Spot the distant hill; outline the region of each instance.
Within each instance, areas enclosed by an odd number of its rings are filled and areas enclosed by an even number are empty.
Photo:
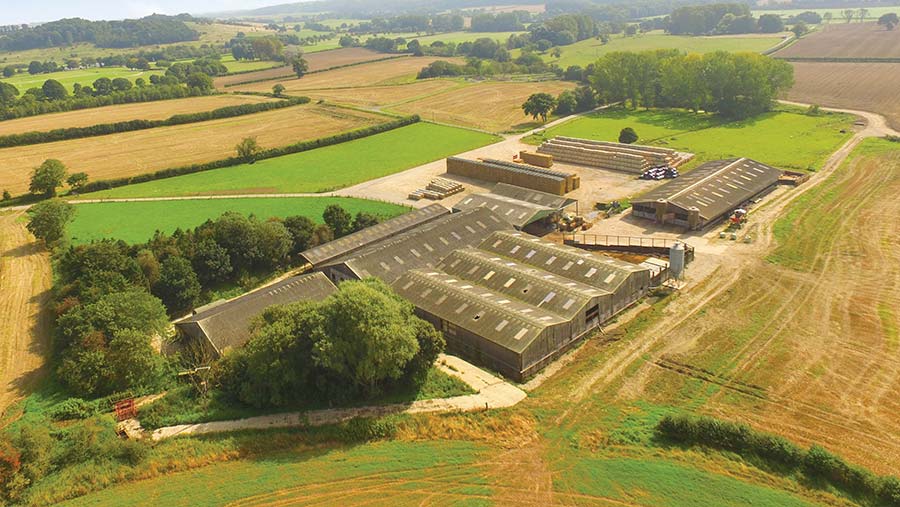
[[[194,18],[186,14],[176,16],[154,15],[142,18],[118,21],[91,21],[79,18],[64,19],[7,32],[0,35],[0,50],[14,51],[54,47],[63,47],[78,43],[92,43],[101,48],[125,48],[197,40],[200,34],[184,23]]]
[[[332,13],[340,17],[367,18],[405,13],[435,12],[456,9],[502,5],[544,4],[544,0],[386,0],[375,2],[368,0],[321,0],[308,2],[288,3],[247,10],[218,12],[205,14],[205,16],[220,18],[243,18],[285,16],[293,15],[297,16],[324,13]]]

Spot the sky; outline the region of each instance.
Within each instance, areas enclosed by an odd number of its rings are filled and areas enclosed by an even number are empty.
[[[292,3],[300,0],[112,0],[0,0],[0,25],[48,21],[70,17],[79,17],[89,19],[114,19],[133,18],[155,13],[167,14],[190,13],[195,14],[233,10],[240,10],[284,3]]]

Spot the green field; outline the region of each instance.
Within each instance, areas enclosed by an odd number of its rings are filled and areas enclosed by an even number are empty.
[[[754,10],[750,12],[757,17],[764,14],[777,14],[785,17],[802,13],[803,12],[812,11],[823,15],[827,12],[831,13],[833,17],[832,24],[846,22],[842,15],[843,8],[811,8],[807,9],[784,9],[762,10]],[[892,12],[900,14],[900,4],[893,6],[878,6],[866,7],[868,11],[866,19],[878,19],[881,15]],[[858,10],[858,7],[850,7],[854,11]],[[854,22],[858,21],[857,17]]]
[[[247,72],[251,71],[268,69],[274,67],[283,66],[282,62],[252,60],[250,61],[236,61],[231,54],[222,56],[221,63],[227,68],[229,73]]]
[[[715,51],[737,52],[741,51],[760,52],[775,46],[783,39],[776,34],[769,37],[749,36],[716,36],[712,37],[667,35],[660,31],[655,31],[626,38],[622,34],[612,35],[608,44],[602,44],[600,40],[592,39],[583,40],[571,45],[559,47],[561,54],[560,58],[553,58],[549,52],[543,56],[546,62],[558,64],[562,69],[572,65],[586,66],[609,52],[618,51],[637,51],[661,49],[676,49],[690,53],[705,53]]]
[[[459,32],[453,32],[422,36],[416,36],[410,37],[419,40],[422,45],[429,45],[435,41],[441,41],[447,43],[459,43],[469,41],[473,41],[480,38],[487,38],[499,41],[505,43],[510,35],[525,33],[527,32],[473,32],[461,31]]]
[[[252,165],[242,165],[138,184],[85,195],[85,198],[126,197],[143,197],[255,193],[289,193],[306,192],[319,193],[341,188],[398,172],[429,162],[496,142],[498,137],[474,131],[422,122],[405,127],[341,144],[257,162]]]
[[[120,78],[125,78],[133,81],[138,78],[142,78],[149,83],[149,76],[156,74],[161,75],[165,71],[157,70],[144,71],[128,69],[123,67],[107,67],[55,72],[53,73],[32,75],[25,72],[17,74],[10,78],[5,78],[0,81],[11,84],[17,88],[23,93],[30,88],[41,87],[46,80],[54,79],[60,82],[71,93],[74,84],[78,83],[85,86],[92,85],[95,80],[104,77],[111,79]]]
[[[75,217],[68,227],[68,235],[73,243],[80,244],[104,238],[120,239],[130,243],[140,243],[149,240],[156,230],[171,234],[176,228],[186,229],[196,227],[209,219],[216,218],[228,210],[247,215],[252,214],[263,219],[296,215],[303,215],[321,223],[322,212],[329,204],[339,204],[352,214],[362,211],[373,213],[386,218],[405,213],[409,208],[388,203],[341,197],[298,197],[294,198],[249,198],[97,203],[78,204]]]
[[[825,114],[821,116],[810,116],[791,110],[774,111],[744,121],[724,122],[714,115],[701,113],[697,114],[681,110],[638,110],[612,109],[582,117],[549,129],[542,134],[528,138],[526,142],[538,145],[543,139],[559,135],[592,139],[614,141],[623,127],[633,127],[641,139],[637,143],[662,146],[693,153],[697,156],[691,166],[711,160],[738,157],[746,157],[784,169],[806,170],[819,168],[832,153],[851,136],[852,116],[840,114]]]

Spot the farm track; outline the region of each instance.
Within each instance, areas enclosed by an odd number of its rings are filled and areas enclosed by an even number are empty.
[[[52,275],[49,256],[25,228],[21,212],[11,213],[0,213],[0,414],[10,405],[25,395],[40,376],[44,358],[49,346],[50,317],[47,312]]]

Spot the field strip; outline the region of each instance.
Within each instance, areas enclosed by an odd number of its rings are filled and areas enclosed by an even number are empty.
[[[401,404],[294,412],[226,421],[179,425],[160,428],[152,432],[151,438],[155,441],[177,436],[203,434],[250,429],[263,429],[293,427],[316,426],[335,424],[359,417],[379,417],[399,413],[428,413],[463,412],[512,407],[527,397],[526,393],[517,387],[455,356],[440,355],[437,366],[447,374],[461,379],[478,392],[475,394],[442,399],[420,400],[407,404]]]
[[[49,256],[25,228],[21,212],[0,214],[0,414],[12,403],[23,396],[27,390],[37,379],[49,346],[50,318],[46,312],[52,276]]]

